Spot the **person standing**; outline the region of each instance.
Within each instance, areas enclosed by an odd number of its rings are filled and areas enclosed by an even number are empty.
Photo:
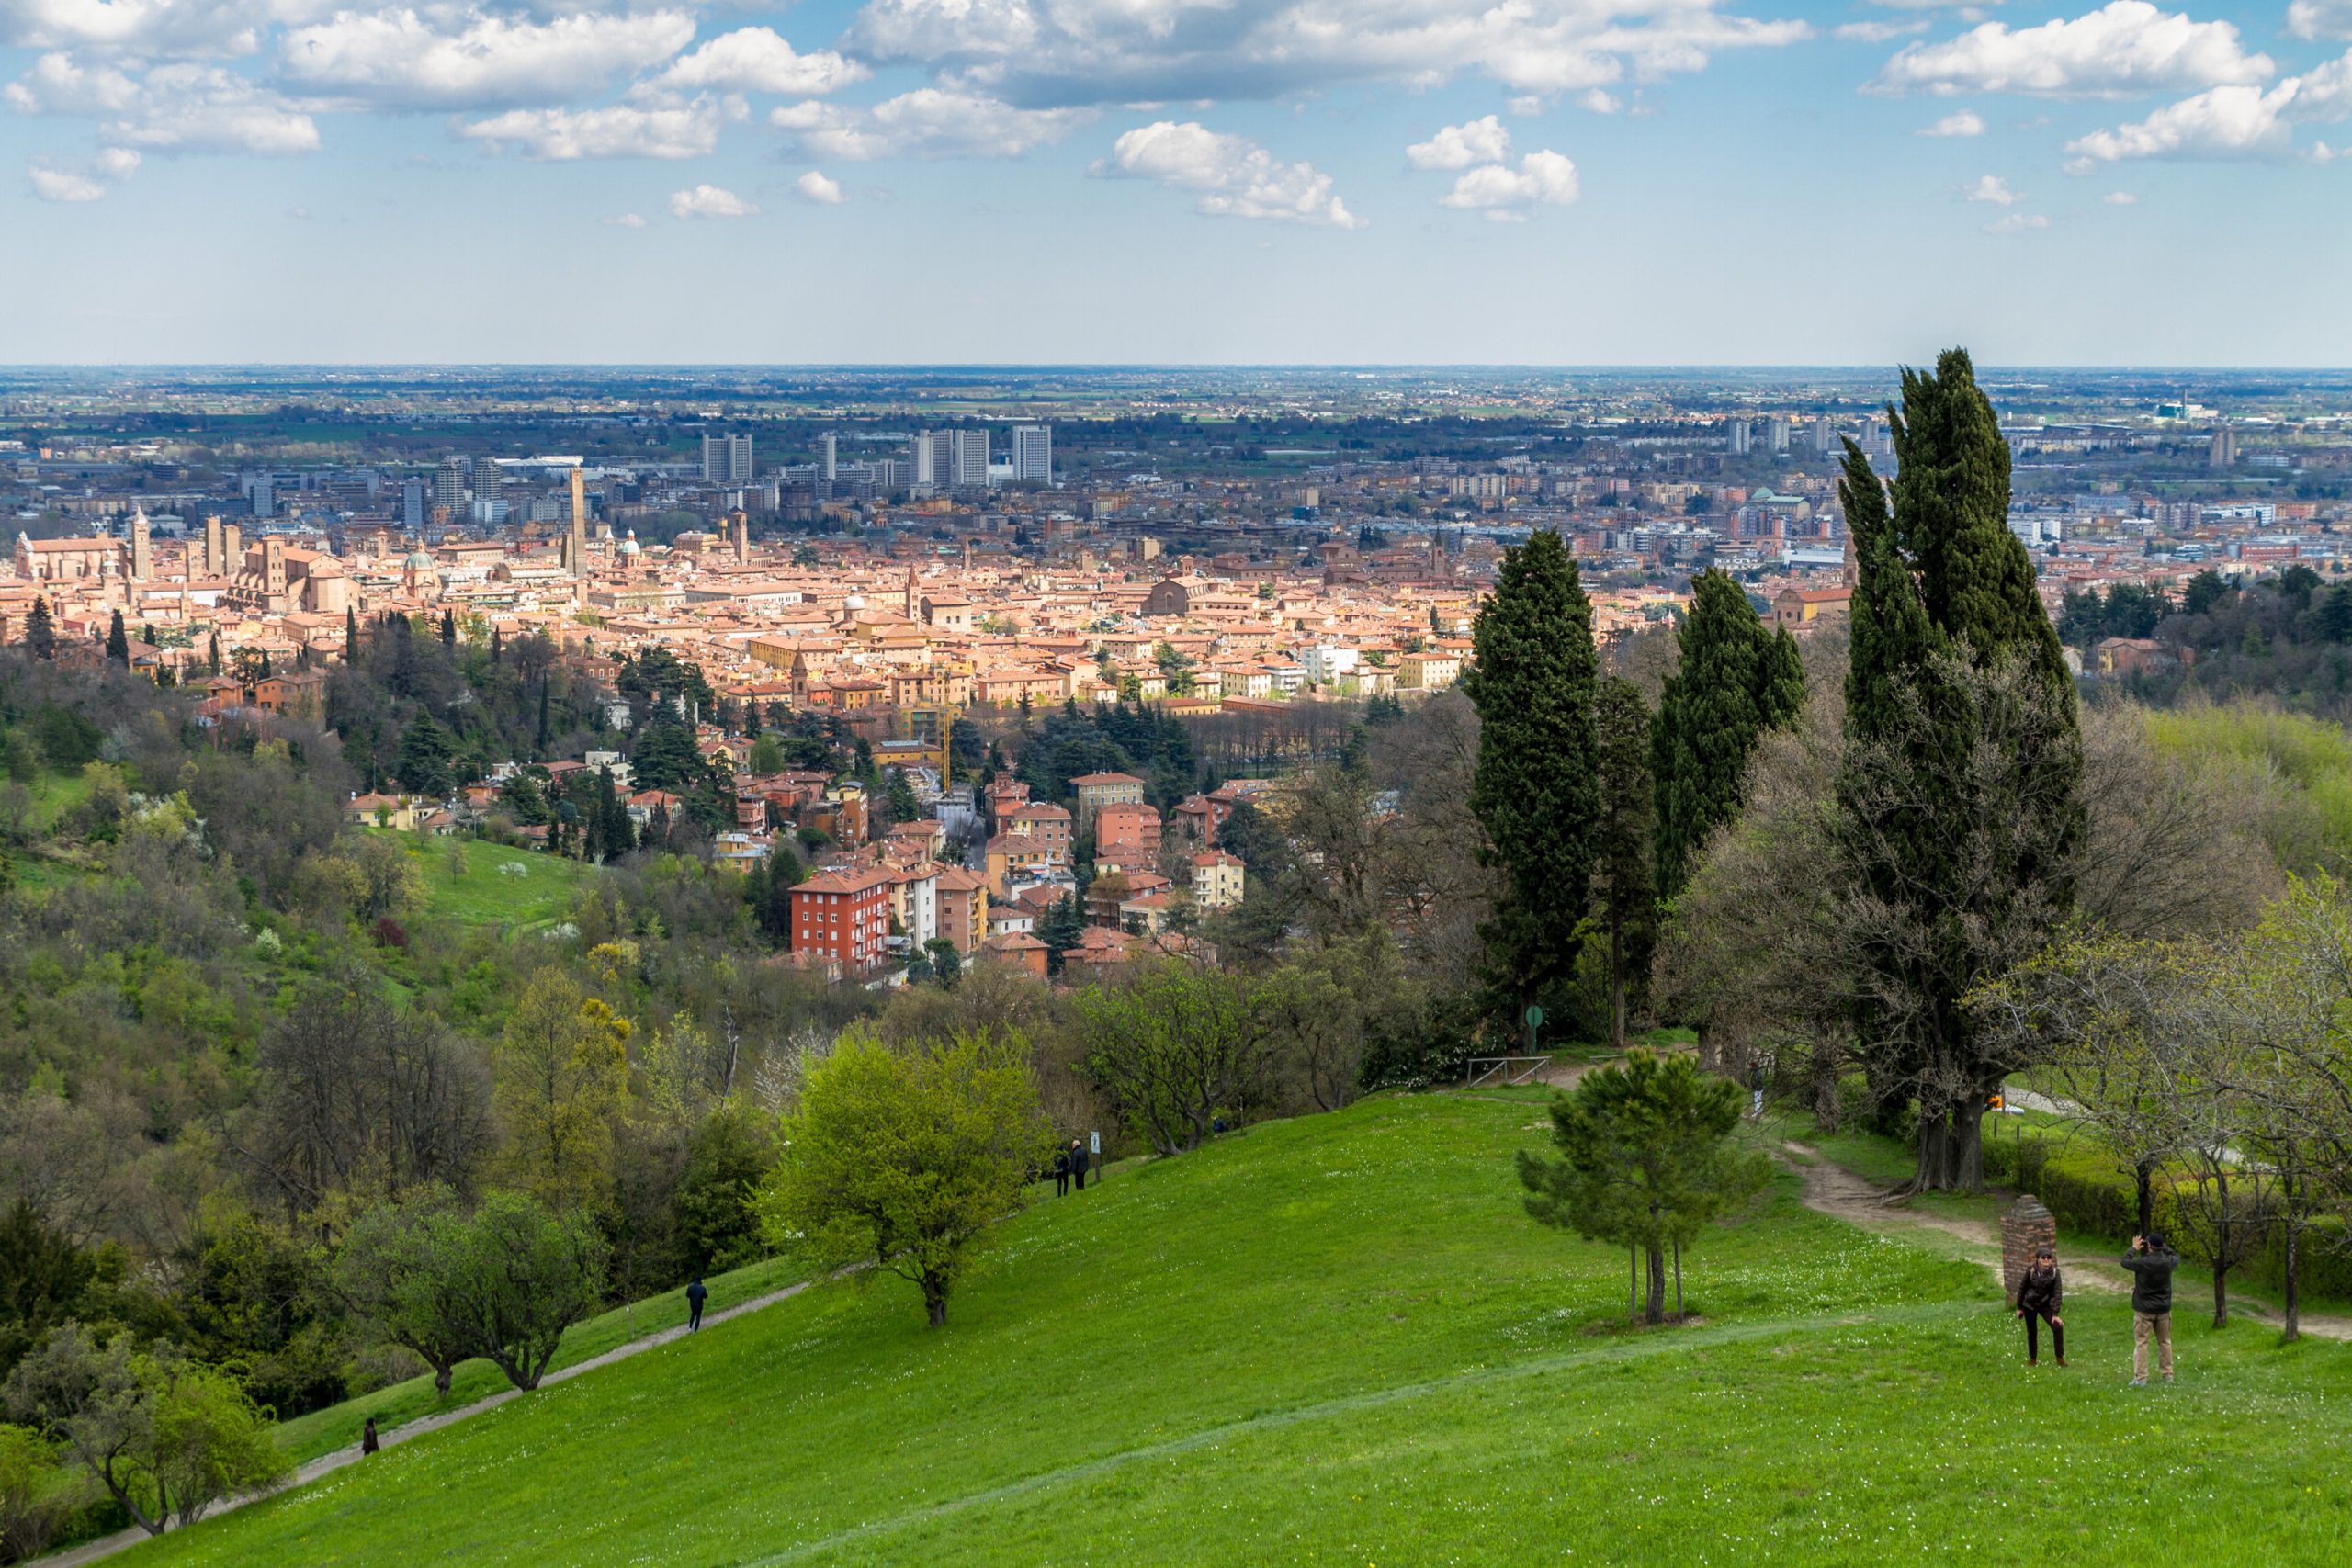
[[[1086,1184],[1088,1156],[1081,1140],[1075,1137],[1071,1140],[1069,1155],[1076,1190],[1082,1192]]]
[[[2170,1329],[2173,1276],[2179,1260],[2160,1234],[2133,1236],[2131,1251],[2120,1262],[2133,1277],[2134,1349],[2132,1386],[2145,1386],[2148,1375],[2148,1345],[2152,1336],[2156,1339],[2162,1380],[2167,1386],[2174,1382],[2174,1361]]]
[[[689,1332],[698,1332],[708,1292],[701,1278],[698,1274],[692,1280],[686,1290],[685,1295],[689,1310]]]
[[[1057,1148],[1053,1163],[1053,1172],[1056,1179],[1057,1196],[1068,1195],[1070,1190],[1070,1151],[1066,1148]]]
[[[2026,1322],[2030,1368],[2038,1364],[2039,1325],[2045,1321],[2050,1326],[2056,1366],[2065,1368],[2062,1313],[2063,1281],[2051,1247],[2041,1247],[2020,1280],[2018,1294],[2018,1315]]]
[[[363,1427],[361,1449],[363,1456],[372,1455],[379,1451],[379,1443],[375,1417],[371,1415],[366,1418]]]

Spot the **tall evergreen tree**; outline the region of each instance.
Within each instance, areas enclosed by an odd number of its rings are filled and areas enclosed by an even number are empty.
[[[345,639],[345,660],[347,664],[356,664],[359,657],[359,635],[355,608],[347,604],[346,609]]]
[[[108,660],[119,665],[127,667],[129,662],[129,645],[123,615],[119,608],[111,612],[109,626],[106,640],[106,651]]]
[[[503,662],[503,636],[501,628],[493,624],[491,644],[491,661],[494,667]]]
[[[419,712],[402,731],[394,764],[403,788],[427,796],[446,796],[454,788],[453,745],[450,733],[426,712]]]
[[[34,658],[46,660],[54,658],[56,637],[53,616],[45,597],[37,594],[27,620],[26,641],[28,650]]]
[[[1981,1187],[1981,1116],[2007,1066],[1985,1054],[1960,998],[1989,976],[1986,965],[2011,944],[2008,924],[2062,919],[2073,898],[2068,867],[2082,828],[2081,755],[2073,685],[2023,547],[2007,529],[2009,455],[1964,351],[1943,354],[1934,373],[1904,372],[1902,410],[1890,409],[1899,468],[1892,504],[1861,453],[1849,442],[1841,492],[1860,576],[1850,616],[1846,762],[1839,783],[1842,828],[1856,894],[1869,910],[1855,1041],[1882,1100],[1899,1095],[1918,1100],[1917,1189]],[[2041,690],[2036,714],[2010,701],[1988,706],[1970,684],[1969,669],[2018,674]],[[2003,825],[2030,809],[2035,831],[2013,832]]]
[[[549,691],[548,678],[543,676],[540,683],[536,728],[536,750],[543,755],[550,742]]]
[[[1476,663],[1462,683],[1482,721],[1469,805],[1487,834],[1481,859],[1504,874],[1492,918],[1484,928],[1489,979],[1497,1002],[1509,1000],[1519,1021],[1546,988],[1572,975],[1591,874],[1600,805],[1593,705],[1598,669],[1589,607],[1575,560],[1558,533],[1540,529],[1505,556],[1495,591],[1480,610],[1474,630]]]
[[[1600,810],[1595,835],[1595,898],[1609,944],[1613,1045],[1625,1048],[1630,999],[1636,996],[1648,971],[1655,928],[1656,900],[1652,872],[1655,790],[1651,774],[1652,717],[1636,686],[1613,676],[1601,682],[1594,704]]]
[[[1655,729],[1652,761],[1657,799],[1657,878],[1660,896],[1669,899],[1679,892],[1711,832],[1738,813],[1747,764],[1762,732],[1792,722],[1803,706],[1804,686],[1801,660],[1787,631],[1767,631],[1740,585],[1720,570],[1708,570],[1694,581],[1691,610],[1679,634],[1680,656],[1677,671],[1665,682]]]
[[[217,677],[221,673],[221,652],[219,634],[216,630],[209,635],[208,660],[208,672],[210,676]]]
[[[445,649],[454,649],[457,639],[457,632],[453,611],[445,608],[440,626],[440,638]]]

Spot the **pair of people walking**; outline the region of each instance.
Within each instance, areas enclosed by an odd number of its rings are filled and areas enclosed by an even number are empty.
[[[1067,1147],[1057,1150],[1054,1163],[1057,1195],[1068,1195],[1074,1189],[1081,1192],[1084,1189],[1089,1162],[1089,1156],[1080,1139],[1073,1137]]]
[[[2172,1281],[2179,1258],[2160,1235],[2134,1235],[2131,1251],[2120,1262],[2133,1278],[2134,1348],[2132,1387],[2147,1384],[2150,1339],[2158,1345],[2160,1375],[2166,1385],[2175,1381],[2171,1336]],[[2043,1247],[2021,1279],[2017,1297],[2017,1314],[2026,1325],[2030,1367],[2039,1364],[2039,1329],[2046,1324],[2050,1330],[2056,1366],[2066,1367],[2063,1317],[2063,1280],[2051,1247]]]

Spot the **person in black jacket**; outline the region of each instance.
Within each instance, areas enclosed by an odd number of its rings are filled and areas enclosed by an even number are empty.
[[[2046,1321],[2050,1327],[2057,1367],[2065,1368],[2062,1314],[2063,1281],[2051,1247],[2041,1247],[2020,1280],[2017,1297],[2018,1316],[2026,1322],[2030,1368],[2038,1364],[2039,1325]]]
[[[375,1454],[379,1451],[379,1442],[375,1416],[371,1415],[366,1418],[362,1434],[361,1450],[363,1456]]]
[[[1056,1179],[1057,1195],[1068,1195],[1070,1190],[1070,1151],[1065,1148],[1057,1150],[1053,1163],[1053,1173]]]
[[[1074,1137],[1069,1145],[1069,1156],[1076,1190],[1082,1192],[1085,1186],[1088,1169],[1089,1156],[1081,1140]]]
[[[689,1332],[698,1332],[708,1292],[701,1278],[696,1275],[686,1289],[685,1296],[689,1309]]]
[[[2153,1334],[2158,1345],[2161,1374],[2165,1384],[2174,1382],[2174,1364],[2170,1328],[2173,1275],[2179,1260],[2160,1234],[2133,1236],[2132,1248],[2120,1262],[2133,1276],[2134,1351],[2132,1386],[2144,1386],[2147,1381],[2149,1339]]]

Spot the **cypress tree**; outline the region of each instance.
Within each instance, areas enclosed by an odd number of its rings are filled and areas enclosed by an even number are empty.
[[[358,659],[359,646],[359,637],[355,609],[347,604],[346,609],[345,641],[345,659],[347,664],[356,664]]]
[[[1694,580],[1691,611],[1679,634],[1680,657],[1677,671],[1665,682],[1655,728],[1652,761],[1657,799],[1657,879],[1660,896],[1669,899],[1680,892],[1711,832],[1738,813],[1747,763],[1763,731],[1792,722],[1803,706],[1804,682],[1801,660],[1787,631],[1767,632],[1740,585],[1720,570],[1709,570]]]
[[[221,673],[220,648],[219,635],[217,630],[210,634],[209,642],[208,671],[209,675],[217,677]]]
[[[536,748],[543,755],[550,740],[548,679],[543,675],[537,708],[536,737]]]
[[[1890,513],[1884,491],[1858,449],[1848,443],[1842,495],[1860,575],[1852,608],[1847,698],[1848,761],[1838,786],[1857,890],[1895,925],[1863,949],[1870,975],[1858,988],[1857,1043],[1883,1098],[1917,1094],[1917,1189],[1981,1187],[1981,1115],[2005,1068],[1984,1055],[1961,998],[1977,984],[2021,890],[2032,890],[2036,921],[2063,918],[2073,898],[2068,866],[2081,830],[2081,757],[2073,686],[2057,634],[2035,591],[2031,558],[2007,528],[2009,455],[1964,351],[1941,355],[1935,373],[1904,372],[1902,410],[1889,409],[1900,467]],[[1981,670],[2018,661],[2048,693],[2056,731],[2017,730],[2018,716],[1991,714],[1951,672],[1954,651]],[[2027,800],[2042,818],[2034,833],[1995,833],[1988,841],[2001,864],[1972,863],[1984,850],[1984,824],[2012,819]],[[2009,752],[1989,784],[1954,763],[1990,743]]]
[[[1481,609],[1474,628],[1476,664],[1462,682],[1482,722],[1470,804],[1488,838],[1480,858],[1504,874],[1492,918],[1482,931],[1495,1000],[1509,1000],[1519,1021],[1544,990],[1572,975],[1593,864],[1595,828],[1600,810],[1593,705],[1598,669],[1589,607],[1575,560],[1557,533],[1542,529],[1505,556],[1495,591]]]
[[[141,641],[150,648],[159,647],[158,634],[153,622],[142,624]]]
[[[440,626],[440,637],[445,649],[453,649],[457,640],[457,633],[452,611],[445,609]]]
[[[503,635],[501,629],[493,624],[491,649],[491,662],[495,666],[503,662]]]
[[[111,613],[109,627],[106,640],[106,653],[109,661],[127,667],[129,660],[129,646],[125,625],[121,611],[118,609]]]
[[[1656,906],[1652,864],[1655,790],[1650,771],[1653,718],[1636,686],[1622,678],[1602,680],[1594,703],[1600,809],[1595,838],[1596,904],[1609,942],[1612,1043],[1620,1051],[1625,1047],[1630,993],[1637,993],[1649,967]]]
[[[37,595],[27,621],[26,640],[28,650],[35,658],[46,660],[54,658],[56,636],[52,615],[44,596]]]

